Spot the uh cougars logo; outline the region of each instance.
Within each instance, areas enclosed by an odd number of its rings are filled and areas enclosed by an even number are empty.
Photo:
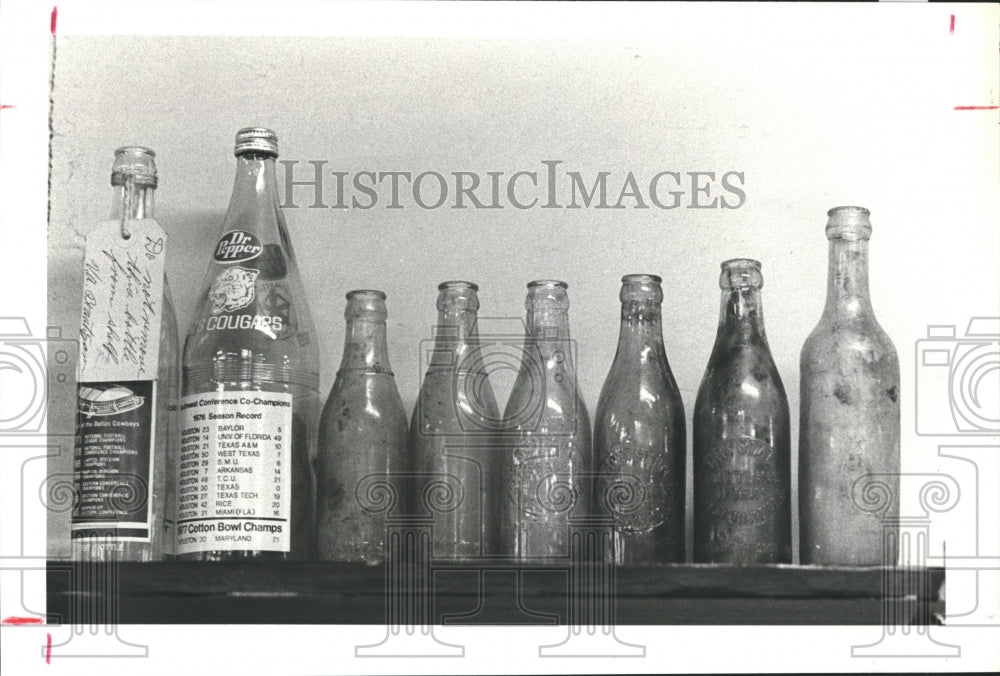
[[[260,271],[255,269],[247,269],[240,266],[235,266],[224,270],[217,276],[210,289],[209,296],[212,302],[212,314],[217,315],[223,312],[230,312],[241,309],[247,306],[254,300],[255,283]]]

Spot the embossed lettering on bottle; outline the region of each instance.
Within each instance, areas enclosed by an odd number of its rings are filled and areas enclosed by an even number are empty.
[[[694,418],[694,551],[696,563],[791,563],[790,448],[790,430],[787,397],[766,341],[759,288],[763,282],[758,262],[743,258],[722,263],[722,302],[716,342],[697,396]]]

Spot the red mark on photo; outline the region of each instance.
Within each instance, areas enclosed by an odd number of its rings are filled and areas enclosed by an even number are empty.
[[[52,35],[56,35],[57,19],[58,9],[55,5],[51,13],[50,24],[50,31]]]
[[[981,110],[997,110],[1000,106],[994,105],[988,106],[955,106],[954,110],[958,111]]]
[[[950,16],[950,31],[949,29],[950,34],[954,34],[955,26],[955,15],[953,14],[951,15]]]
[[[52,638],[51,633],[47,633],[47,638],[45,658],[47,664],[51,664],[51,660]]]
[[[1,624],[15,625],[42,624],[42,619],[37,617],[22,617],[12,616],[3,619]]]
[[[15,105],[7,104],[0,104],[0,110],[11,109],[15,108],[16,106]]]

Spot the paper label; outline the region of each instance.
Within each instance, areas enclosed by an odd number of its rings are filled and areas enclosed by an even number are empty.
[[[162,306],[166,235],[155,219],[126,220],[125,227],[131,236],[126,240],[122,235],[122,222],[118,220],[103,221],[87,236],[85,249],[78,382],[130,381],[156,378],[160,345],[159,341]]]
[[[151,479],[153,475],[153,455],[150,450],[155,431],[156,381],[142,380],[111,383],[81,383],[78,388],[76,444],[74,458],[74,479],[76,498],[71,517],[71,535],[72,539],[114,537],[121,540],[150,542],[151,520]]]
[[[288,393],[230,391],[195,394],[183,397],[181,444],[177,473],[177,509],[175,554],[220,550],[290,551],[292,395]]]

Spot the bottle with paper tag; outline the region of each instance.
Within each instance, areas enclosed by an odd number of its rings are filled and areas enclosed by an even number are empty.
[[[184,345],[180,452],[176,475],[177,499],[176,555],[180,560],[307,560],[313,553],[315,480],[312,470],[318,409],[318,354],[314,328],[284,220],[277,201],[275,162],[278,152],[276,134],[265,128],[244,128],[236,136],[237,169],[233,195],[218,238],[212,248],[204,290]]]
[[[166,234],[152,215],[157,176],[153,150],[133,145],[116,150],[111,179],[115,197],[110,220],[100,223],[87,235],[85,247],[77,398],[77,420],[74,453],[74,504],[71,514],[72,549],[75,560],[104,561],[155,561],[170,553],[172,519],[168,477],[177,438],[176,420],[179,377],[179,344],[176,317],[165,273]]]

